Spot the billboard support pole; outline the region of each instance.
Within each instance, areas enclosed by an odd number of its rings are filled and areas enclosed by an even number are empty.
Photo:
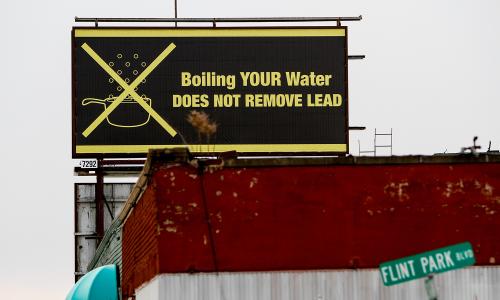
[[[177,11],[177,0],[174,0],[174,10],[175,18],[176,20],[178,16]],[[177,20],[175,23],[175,27],[177,27]]]
[[[96,233],[98,242],[99,244],[104,234],[104,176],[102,168],[102,159],[98,159],[98,164],[96,172],[96,185],[95,192],[96,214]]]

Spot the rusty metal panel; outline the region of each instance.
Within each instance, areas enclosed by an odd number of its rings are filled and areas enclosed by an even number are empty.
[[[75,187],[75,280],[77,280],[88,271],[88,267],[95,255],[98,244],[96,237],[96,216],[95,193],[95,184],[76,184]],[[104,194],[109,206],[109,210],[105,205],[104,229],[107,230],[111,225],[114,218],[119,214],[129,195],[133,187],[133,184],[117,184],[113,183],[104,185]]]
[[[197,169],[190,166],[170,166],[157,168],[152,177],[152,187],[156,203],[160,253],[167,253],[159,261],[161,272],[217,271],[258,271],[326,269],[375,268],[382,262],[466,241],[471,242],[479,265],[491,265],[491,258],[498,260],[500,256],[500,239],[496,233],[500,230],[500,163],[486,164],[419,164],[413,165],[286,167],[248,168],[226,168],[210,171],[200,175]],[[124,249],[134,249],[141,246],[124,242]],[[131,214],[138,215],[145,211],[137,208]]]
[[[370,269],[363,270],[307,271],[275,272],[215,273],[181,274],[162,274],[157,276],[152,280],[136,290],[136,300],[150,300],[165,299],[188,300],[300,300],[306,299],[323,300],[343,299],[356,300],[418,300],[427,299],[423,279],[389,287],[383,285],[378,270]],[[497,299],[500,292],[500,267],[472,267],[442,274],[435,276],[436,286],[440,300],[480,300]]]

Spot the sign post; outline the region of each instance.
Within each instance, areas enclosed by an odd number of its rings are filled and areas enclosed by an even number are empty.
[[[428,300],[438,300],[438,297],[437,292],[435,288],[433,275],[429,275],[425,281],[424,281],[427,294],[428,298]]]
[[[384,285],[389,286],[439,273],[466,267],[475,264],[475,259],[471,244],[467,242],[462,243],[442,248],[403,258],[382,263],[379,268]]]

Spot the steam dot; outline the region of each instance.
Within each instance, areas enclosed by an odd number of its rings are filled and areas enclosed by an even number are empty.
[[[141,95],[142,98],[146,98],[147,96],[144,94]]]
[[[125,62],[125,66],[128,67],[130,67],[130,62]]]
[[[138,59],[139,57],[140,56],[136,53],[134,53],[133,56],[134,59]]]
[[[124,56],[123,55],[119,53],[118,55],[117,53],[117,58],[120,59]]]
[[[110,61],[112,62],[107,63],[109,64],[109,66],[113,67],[114,66],[114,62]]]
[[[113,83],[114,81],[114,79],[113,78],[109,78],[109,83]]]
[[[141,66],[144,67],[146,67],[146,62],[141,62]]]
[[[137,70],[133,70],[133,75],[137,75],[138,73],[138,71]]]
[[[117,91],[122,91],[122,87],[120,86],[118,86],[117,89]]]
[[[128,83],[130,82],[130,79],[129,78],[125,78],[125,82]]]
[[[115,96],[113,94],[109,94],[108,97],[109,98],[113,98]]]
[[[138,87],[136,87],[135,86],[134,91],[138,91]]]
[[[118,75],[121,75],[122,73],[121,69],[120,71],[119,69],[117,72]]]
[[[144,79],[143,78],[142,83],[146,83],[146,79]]]

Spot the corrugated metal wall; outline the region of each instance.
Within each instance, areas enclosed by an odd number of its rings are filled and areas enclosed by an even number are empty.
[[[335,299],[358,300],[428,300],[424,285],[424,279],[413,281],[390,287],[383,286],[378,270],[354,270],[292,272],[262,272],[240,273],[224,273],[172,274],[165,274],[159,275],[136,291],[136,300],[167,300],[171,299],[180,300],[331,300]],[[435,280],[439,300],[487,300],[500,299],[500,267],[472,267],[436,275]]]
[[[97,241],[94,237],[96,234],[96,222],[95,189],[95,184],[76,184],[75,187],[75,280],[77,280],[88,271],[88,267],[92,260],[95,254],[97,246]],[[104,184],[104,195],[109,205],[112,215],[111,215],[105,205],[104,222],[104,226],[105,230],[111,227],[114,218],[119,214],[131,191],[134,185],[132,184]],[[117,241],[120,247],[120,258],[117,260],[121,260],[121,241]],[[117,231],[121,234],[121,230]]]
[[[88,265],[88,271],[104,265],[113,264],[117,265],[121,273],[122,267],[122,247],[121,243],[122,233],[122,224],[120,220],[116,219],[107,231],[92,260]]]

